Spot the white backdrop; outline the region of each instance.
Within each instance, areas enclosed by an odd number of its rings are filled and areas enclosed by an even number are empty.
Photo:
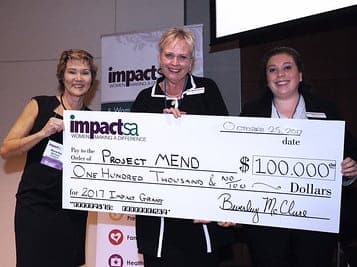
[[[151,86],[160,75],[156,72],[159,67],[158,60],[158,43],[161,35],[167,28],[155,31],[137,32],[102,36],[101,40],[102,50],[101,106],[101,110],[106,111],[128,111],[137,94],[143,89]],[[137,253],[135,228],[135,216],[122,214],[106,213],[98,213],[97,230],[97,238],[96,267],[117,267],[142,266],[143,262],[142,255]],[[203,25],[189,25],[183,27],[190,30],[194,34],[196,42],[195,51],[195,61],[192,73],[198,76],[203,76],[203,52],[202,29]]]

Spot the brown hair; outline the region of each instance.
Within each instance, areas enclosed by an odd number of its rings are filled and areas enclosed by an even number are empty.
[[[96,78],[97,72],[97,67],[94,63],[93,56],[88,52],[84,50],[76,49],[68,49],[70,50],[63,51],[60,57],[59,62],[57,66],[57,71],[56,75],[59,82],[59,89],[64,92],[64,73],[66,69],[67,65],[67,62],[72,59],[81,60],[89,64],[92,79],[91,81],[91,85],[92,85]]]
[[[265,54],[263,58],[263,66],[266,72],[266,70],[267,64],[270,58],[276,55],[281,54],[286,54],[292,57],[297,67],[299,72],[303,72],[303,63],[302,58],[298,51],[291,47],[283,46],[279,47],[276,47],[272,49]]]
[[[267,64],[271,57],[281,54],[286,54],[292,57],[293,60],[297,67],[299,72],[302,73],[304,69],[303,62],[302,58],[299,52],[295,49],[291,47],[285,46],[281,46],[270,49],[263,57],[262,64],[263,74],[265,85],[267,82],[266,76],[267,70]]]

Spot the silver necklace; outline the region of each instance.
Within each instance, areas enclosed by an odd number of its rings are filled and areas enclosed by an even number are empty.
[[[166,78],[164,79],[163,84],[164,90],[163,90],[165,94],[165,100],[172,100],[170,104],[170,105],[176,107],[174,108],[178,108],[179,104],[179,100],[183,98],[183,92],[186,87],[187,83],[187,77],[186,75],[184,85],[180,93],[179,93],[175,95],[169,95],[167,92],[167,83]]]
[[[299,104],[301,95],[299,93],[299,97],[294,109],[292,114],[291,118],[293,118],[296,112],[297,108]],[[273,104],[275,108],[276,113],[277,113],[278,118],[281,118],[280,113],[279,113],[274,101],[273,99]],[[288,118],[290,118],[289,116]]]

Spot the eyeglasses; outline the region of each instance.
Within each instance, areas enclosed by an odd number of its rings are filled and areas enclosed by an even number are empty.
[[[173,54],[175,53],[164,53],[164,57],[168,60],[170,60],[170,61],[175,59],[175,57],[177,61],[181,63],[185,63],[191,60],[192,58],[192,56],[189,56],[184,54],[178,55]]]

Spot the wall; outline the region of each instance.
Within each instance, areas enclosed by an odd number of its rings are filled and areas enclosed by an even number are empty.
[[[100,71],[101,55],[100,36],[106,34],[111,34],[117,32],[140,31],[162,28],[184,24],[184,0],[178,0],[163,1],[159,0],[54,0],[49,1],[43,0],[0,0],[0,31],[1,35],[0,50],[0,92],[1,96],[0,113],[0,140],[4,138],[11,125],[31,96],[43,94],[53,95],[57,93],[56,89],[57,83],[55,74],[58,57],[63,50],[71,48],[81,48],[90,51],[94,56]],[[15,195],[24,162],[24,157],[18,157],[7,161],[0,159],[0,208],[1,212],[0,221],[1,236],[0,243],[0,266],[9,267],[15,266],[15,248],[13,226]],[[94,266],[95,260],[95,236],[96,214],[90,213],[88,228],[87,245],[87,266]],[[100,84],[98,84],[95,95],[90,101],[90,107],[94,110],[100,110]],[[99,70],[98,76],[99,80],[101,75]]]
[[[226,50],[218,49],[219,51],[215,52],[217,48],[210,46],[210,32],[209,1],[205,0],[197,0],[193,1],[186,1],[185,14],[185,24],[204,24],[203,31],[204,63],[204,75],[216,81],[220,89],[229,111],[230,115],[237,115],[240,113],[241,103],[241,94],[240,96],[241,89],[240,53],[240,49],[234,48]]]

